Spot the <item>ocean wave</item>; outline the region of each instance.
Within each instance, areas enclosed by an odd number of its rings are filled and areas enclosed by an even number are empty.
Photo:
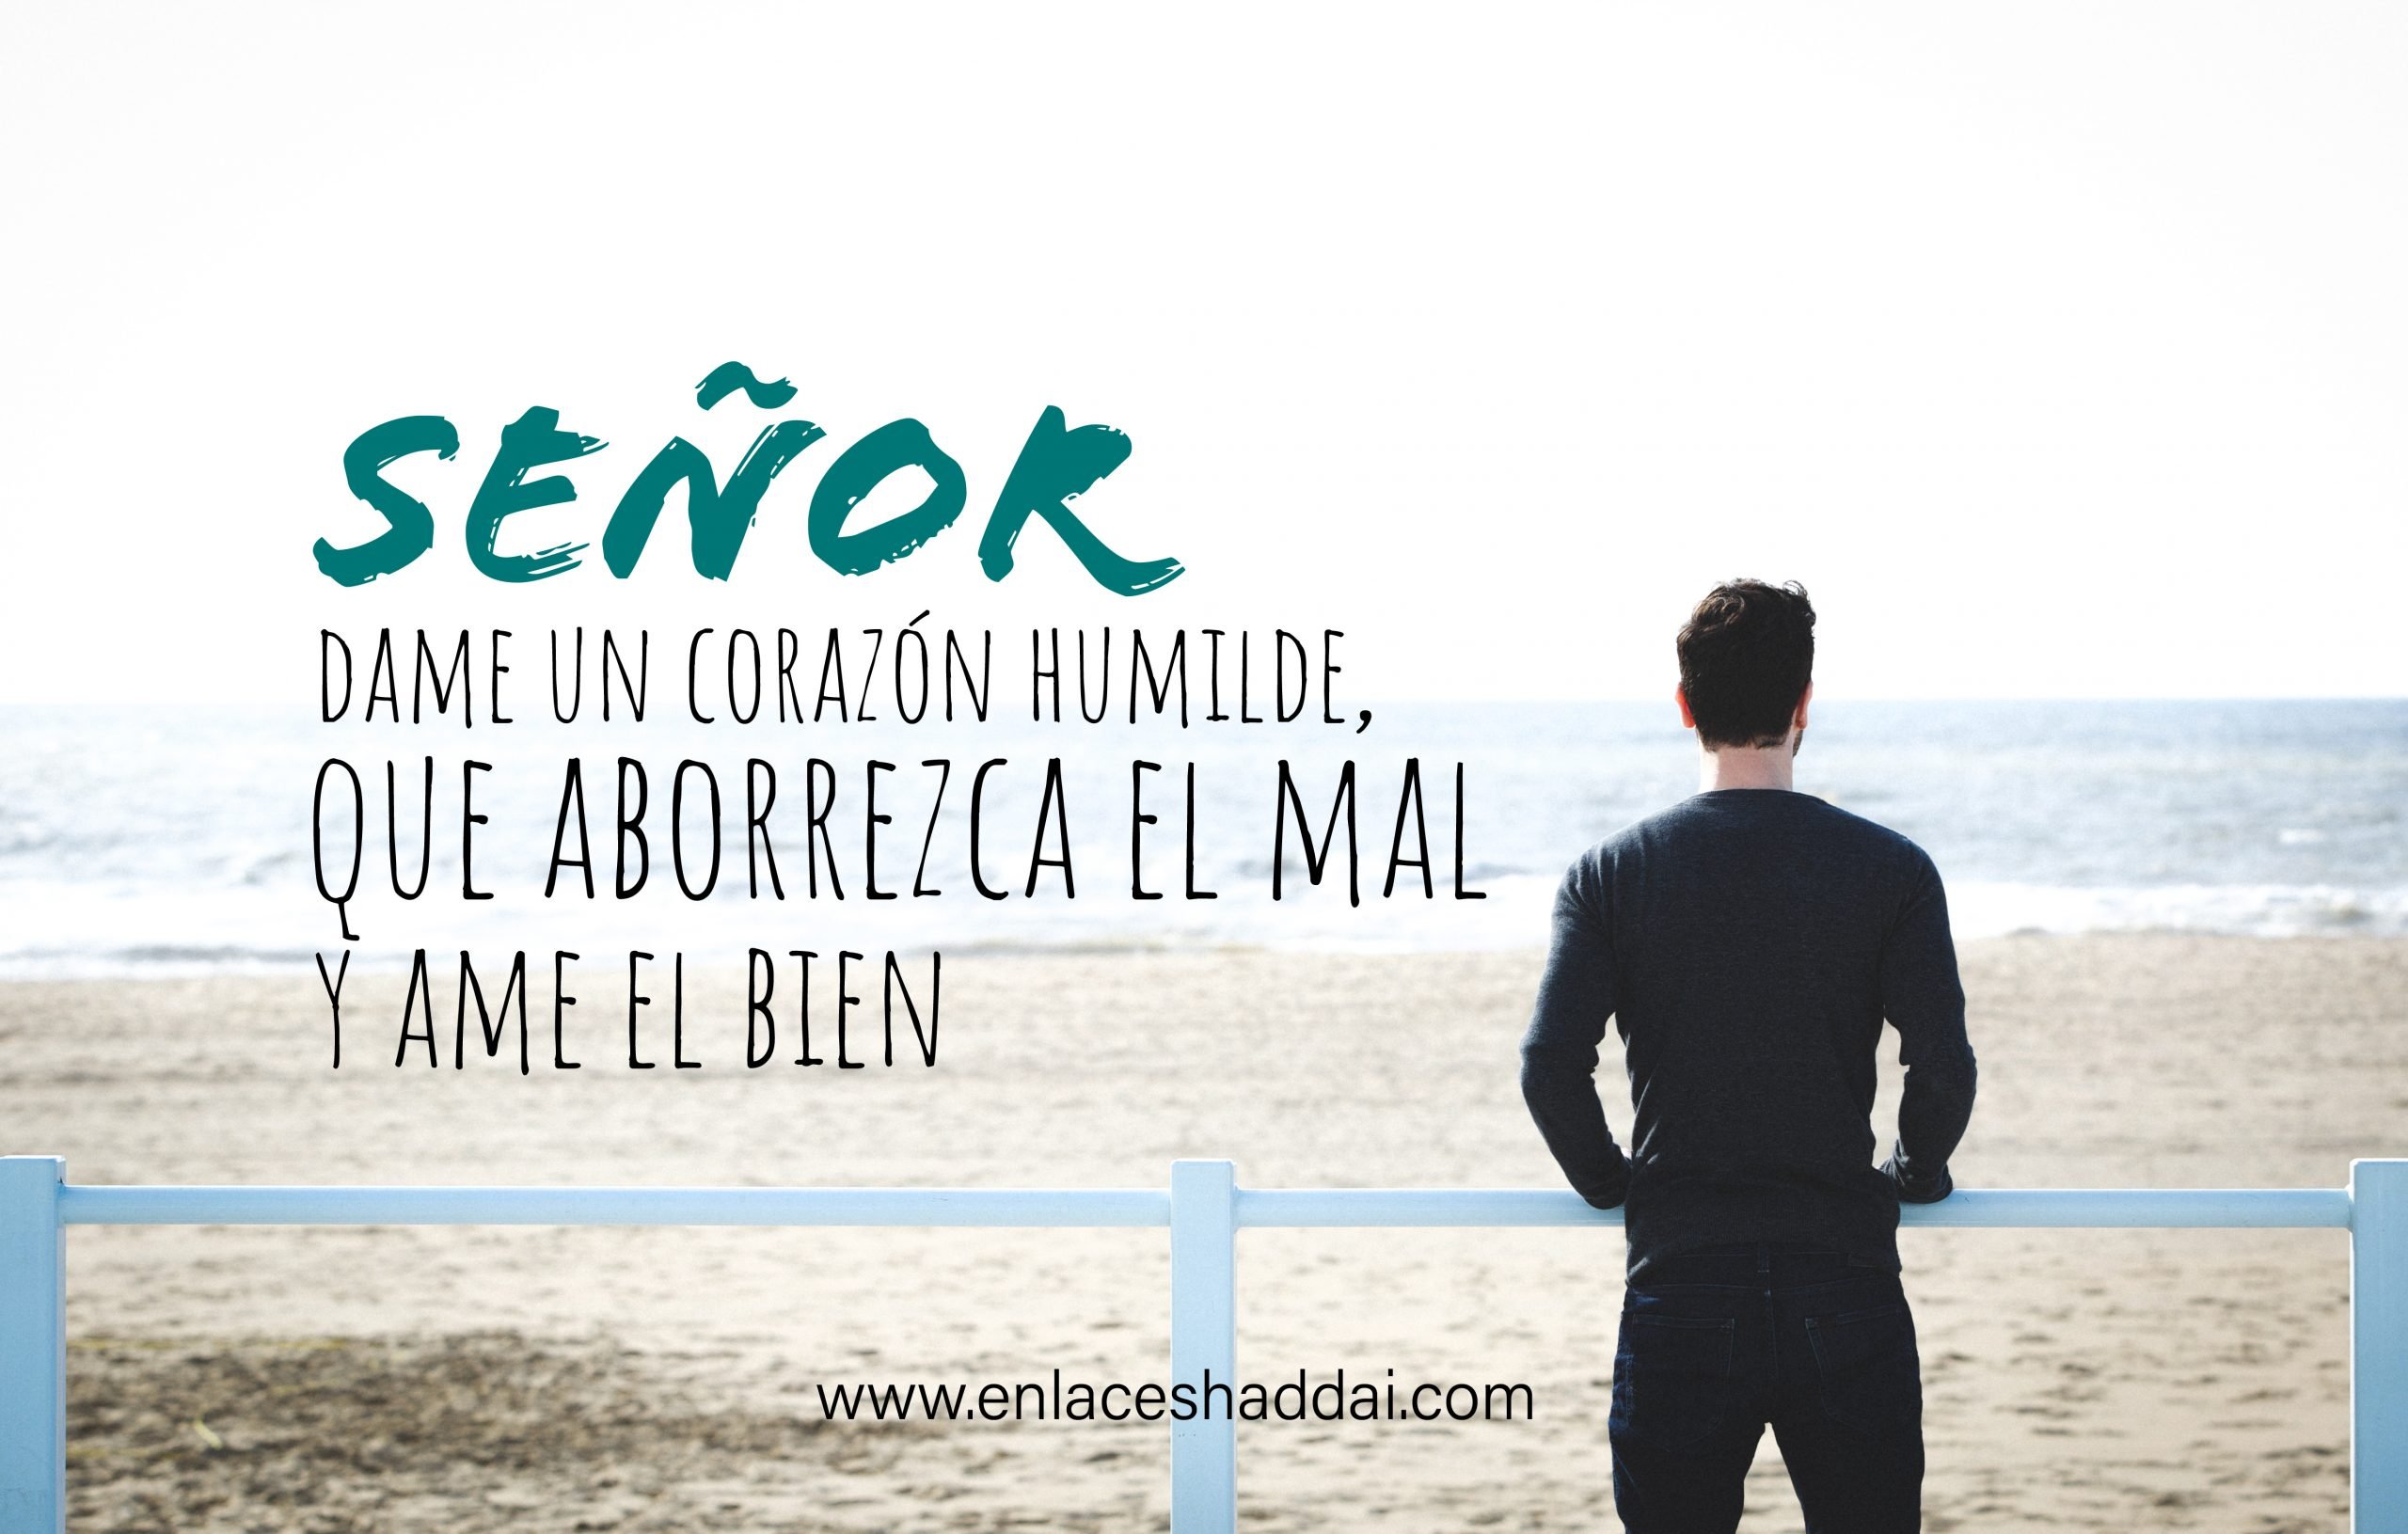
[[[753,899],[745,827],[732,807],[721,830],[722,878],[707,902],[678,898],[656,774],[652,886],[635,902],[608,899],[610,803],[591,786],[603,899],[541,899],[565,754],[716,759],[723,784],[741,783],[746,754],[765,750],[791,775],[806,744],[663,724],[633,735],[534,727],[479,741],[477,880],[496,900],[462,902],[457,803],[443,801],[425,899],[404,901],[388,887],[382,803],[367,809],[369,855],[351,916],[356,967],[405,962],[411,949],[643,950],[741,958],[746,946],[1013,952],[1244,947],[1356,952],[1539,948],[1560,873],[1581,848],[1693,790],[1695,750],[1661,704],[1382,704],[1375,732],[1340,742],[1161,729],[1060,730],[1001,719],[938,736],[885,727],[806,743],[852,772],[862,759],[1065,758],[1079,897],[1066,900],[1048,867],[1034,898],[1021,899],[1038,807],[1033,775],[998,782],[987,804],[989,869],[1014,886],[1014,898],[991,904],[970,895],[965,798],[958,783],[934,817],[926,878],[944,898],[863,903],[865,795],[846,776],[834,844],[851,900]],[[2408,933],[2408,702],[1876,704],[1832,702],[1800,764],[1799,788],[1892,826],[1927,849],[1943,874],[1960,936],[2159,929],[2265,936]],[[328,751],[370,749],[283,712],[0,708],[0,975],[288,970],[343,945],[336,913],[316,895],[309,824],[311,782]],[[1395,807],[1358,788],[1359,904],[1349,904],[1342,855],[1310,886],[1293,822],[1282,827],[1271,767],[1292,748],[1317,762],[1307,829],[1327,835],[1331,752],[1361,761],[1360,783],[1386,782],[1405,756],[1423,762],[1434,899],[1421,899],[1418,869],[1401,871],[1397,899],[1383,899]],[[1158,787],[1143,883],[1168,900],[1128,898],[1130,757],[1195,766],[1192,817],[1175,767]],[[917,874],[925,776],[895,779],[887,857]],[[373,750],[459,756],[462,743],[423,735]],[[791,819],[778,829],[791,890],[804,845]],[[1180,900],[1191,834],[1207,902]],[[1269,900],[1271,852],[1285,840],[1283,900]],[[1486,898],[1452,900],[1458,840],[1467,884]],[[1465,764],[1463,803],[1452,802],[1455,762]],[[404,813],[402,848],[418,845]]]
[[[599,906],[566,911],[541,907],[446,915],[433,909],[406,929],[384,923],[353,947],[355,970],[376,971],[405,967],[412,948],[543,952],[569,946],[592,957],[620,949],[681,950],[705,961],[740,964],[746,946],[775,947],[800,931],[823,947],[876,945],[995,956],[1252,949],[1354,954],[1533,950],[1545,946],[1554,877],[1518,876],[1493,882],[1481,901],[1370,900],[1350,907],[1341,889],[1301,902],[1180,904],[1165,913],[1133,913],[1125,902],[1056,902],[900,914],[860,907],[753,908],[741,927],[714,909]],[[1960,941],[2010,935],[2167,931],[2253,937],[2408,936],[2408,888],[2363,890],[2325,885],[2199,885],[2083,887],[1967,880],[1948,884],[1952,926]],[[107,901],[107,921],[93,923],[72,899],[49,904],[53,918],[0,948],[0,980],[309,972],[317,953],[341,950],[323,907],[295,910],[287,903],[119,895]],[[323,950],[290,940],[325,928]],[[78,940],[87,930],[112,934],[100,941]]]
[[[2012,934],[2166,930],[2266,937],[2408,934],[2408,889],[2361,890],[2327,885],[2175,885],[2107,887],[2057,887],[2029,884],[1970,882],[1948,887],[1952,926],[1960,938]]]

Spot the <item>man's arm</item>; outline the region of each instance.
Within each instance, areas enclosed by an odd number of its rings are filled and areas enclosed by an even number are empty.
[[[1531,1020],[1522,1042],[1521,1088],[1534,1121],[1574,1190],[1595,1208],[1609,1209],[1621,1205],[1628,1188],[1629,1163],[1608,1131],[1593,1081],[1598,1047],[1615,1004],[1610,933],[1582,889],[1585,862],[1568,871],[1556,897],[1549,953]]]
[[[1896,1182],[1903,1202],[1937,1202],[1954,1191],[1947,1162],[1966,1130],[1975,1096],[1976,1062],[1965,1032],[1964,1004],[1941,878],[1928,858],[1918,853],[1912,889],[1882,955],[1880,984],[1883,1013],[1901,1036],[1899,1060],[1906,1068],[1893,1154],[1880,1168]]]

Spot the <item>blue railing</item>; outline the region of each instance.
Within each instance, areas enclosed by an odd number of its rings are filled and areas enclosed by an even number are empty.
[[[67,1184],[56,1158],[0,1157],[0,1534],[61,1534],[65,1519],[64,1226],[73,1225],[554,1225],[1070,1227],[1167,1227],[1171,1233],[1171,1363],[1174,1381],[1235,1380],[1236,1232],[1244,1227],[1581,1226],[1620,1224],[1619,1211],[1597,1212],[1567,1192],[1463,1190],[1280,1190],[1238,1188],[1229,1161],[1174,1162],[1168,1190],[1063,1190],[83,1186]],[[2352,1233],[2352,1499],[2353,1534],[2408,1534],[2408,1160],[2353,1161],[2348,1188],[2294,1190],[1971,1190],[1901,1212],[1906,1226],[2340,1228]],[[1176,1534],[1234,1534],[1237,1503],[1234,1422],[1222,1419],[1171,1424],[1172,1525]]]

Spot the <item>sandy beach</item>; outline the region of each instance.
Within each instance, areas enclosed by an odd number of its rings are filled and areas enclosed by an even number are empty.
[[[828,1426],[812,1393],[820,1384],[1161,1380],[1166,1371],[1166,1238],[1160,1232],[78,1229],[70,1236],[71,1526],[79,1529],[948,1530],[1162,1527],[1166,1516],[1164,1429],[1141,1425]],[[1250,1185],[1558,1186],[1514,1087],[1514,1044],[1536,980],[1536,955],[1339,957],[1244,952],[949,958],[938,1069],[743,1071],[724,1039],[740,975],[688,976],[704,1070],[630,1072],[613,1062],[610,1000],[596,987],[584,1070],[450,1066],[451,991],[437,981],[447,1064],[392,1068],[390,1021],[364,1022],[332,1072],[317,977],[34,983],[0,987],[0,1115],[9,1151],[63,1154],[76,1182],[449,1182],[1162,1186],[1175,1156],[1232,1155]],[[1925,1361],[1928,1528],[2340,1530],[2347,1520],[2347,1266],[2341,1232],[1909,1231],[1902,1241]],[[2337,1186],[2352,1156],[2408,1155],[2408,940],[2140,936],[1988,939],[1962,949],[1983,1096],[1955,1170],[1966,1186]],[[1613,1528],[1604,1429],[1624,1254],[1618,1232],[1249,1232],[1241,1242],[1241,1372],[1529,1384],[1534,1420],[1449,1424],[1270,1422],[1239,1431],[1247,1528]],[[1743,1526],[1759,1534],[1799,1526],[1767,1434]],[[346,1015],[388,1019],[402,977],[353,976]],[[1608,1118],[1628,1125],[1618,1062],[1609,1059]],[[1894,1104],[1896,1062],[1885,1058],[1882,1117]]]

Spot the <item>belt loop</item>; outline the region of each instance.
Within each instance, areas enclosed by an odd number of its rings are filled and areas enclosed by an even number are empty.
[[[1772,1270],[1771,1250],[1769,1241],[1760,1241],[1757,1244],[1757,1254],[1758,1257],[1757,1270],[1760,1274],[1769,1274]]]

